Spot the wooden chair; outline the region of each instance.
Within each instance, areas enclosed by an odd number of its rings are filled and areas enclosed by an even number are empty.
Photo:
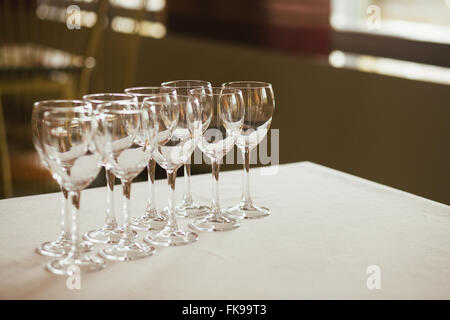
[[[28,119],[30,110],[14,110],[1,103],[5,96],[12,96],[21,99],[25,96],[35,96],[41,98],[43,94],[68,99],[78,97],[87,92],[99,44],[104,28],[104,24],[109,2],[108,0],[98,0],[88,8],[96,12],[97,22],[92,28],[86,28],[82,26],[82,30],[67,30],[65,23],[49,21],[39,21],[36,16],[38,1],[16,0],[3,0],[0,2],[1,22],[0,41],[3,54],[0,58],[0,137],[1,141],[0,150],[1,177],[0,198],[12,196],[13,192],[11,179],[15,172],[19,173],[24,180],[34,176],[29,172],[43,171],[39,164],[34,151],[9,155],[6,131],[10,139],[17,141],[23,140],[30,141],[31,133]],[[70,60],[61,67],[48,65],[47,60],[60,57]],[[5,119],[5,114],[15,114],[22,119],[16,123],[8,123]],[[83,10],[88,4],[75,1],[63,1],[64,7],[75,4]],[[48,7],[61,5],[62,1],[50,0],[45,3]],[[26,172],[16,165],[27,163],[33,168],[27,168]],[[9,49],[12,54],[7,55]],[[49,177],[47,173],[42,177]],[[69,37],[67,32],[72,32]]]
[[[138,21],[145,19],[147,11],[145,6],[137,10],[129,10],[109,5],[109,0],[95,0],[90,3],[79,1],[42,0],[0,0],[0,44],[16,45],[21,44],[38,44],[42,53],[38,60],[45,60],[45,55],[52,55],[51,50],[58,49],[70,54],[75,63],[65,68],[56,68],[36,67],[33,60],[21,70],[13,65],[9,70],[10,76],[4,70],[0,53],[0,101],[7,96],[14,96],[21,100],[24,96],[36,96],[38,101],[43,95],[47,98],[52,96],[69,99],[79,97],[88,92],[94,70],[103,74],[101,68],[121,68],[120,74],[122,83],[118,85],[121,89],[134,85],[138,54],[142,37],[136,33],[120,37],[120,46],[124,48],[119,55],[124,62],[118,66],[103,63],[105,54],[111,54],[111,51],[101,52],[107,36],[117,37],[110,29],[104,29],[106,19],[119,15],[132,18]],[[30,144],[30,136],[29,119],[21,119],[21,125],[5,123],[5,113],[0,118],[0,139],[5,142],[0,145],[0,163],[3,174],[1,177],[0,198],[12,196],[11,176],[14,181],[23,180],[27,181],[41,177],[48,177],[49,184],[55,184],[47,172],[41,167],[34,150],[10,155],[8,151],[6,132],[11,140]],[[43,17],[50,14],[41,8],[44,3],[44,9],[52,6],[67,7],[72,4],[79,6],[81,10],[94,11],[97,17],[97,23],[91,28],[83,27],[79,30],[68,30],[65,23],[50,21],[43,19],[39,20],[36,15]],[[4,111],[8,116],[13,112],[17,112],[21,117],[30,115],[30,110],[23,112],[12,110],[3,102]],[[167,10],[156,14],[156,19],[162,22],[166,21]],[[24,166],[33,167],[24,170]],[[23,104],[29,106],[31,102]],[[9,143],[10,150],[13,144]],[[33,47],[33,52],[38,48]]]
[[[7,198],[12,196],[12,188],[11,175],[10,162],[8,150],[8,146],[6,134],[6,129],[4,125],[4,121],[2,104],[0,98],[0,162],[1,170],[0,174],[1,179],[0,188],[0,196]]]

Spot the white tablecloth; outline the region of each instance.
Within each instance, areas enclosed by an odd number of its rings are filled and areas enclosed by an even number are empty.
[[[450,298],[450,210],[448,206],[308,162],[281,165],[276,175],[261,175],[259,169],[252,170],[251,183],[254,203],[271,207],[272,215],[265,219],[243,222],[239,229],[222,233],[201,233],[198,243],[182,247],[159,248],[155,255],[138,261],[109,263],[107,268],[98,272],[81,274],[81,289],[67,290],[66,278],[49,273],[44,267],[49,258],[38,255],[34,250],[41,242],[54,239],[58,232],[60,194],[49,194],[4,200],[0,201],[0,299],[90,299],[130,298],[137,299],[337,299]],[[106,188],[84,190],[81,200],[81,228],[83,232],[101,225],[104,221]],[[221,173],[220,194],[223,207],[239,201],[242,179],[240,170]],[[211,175],[192,176],[193,195],[198,202],[209,203],[211,186]],[[135,183],[132,188],[132,207],[134,216],[143,213],[147,192],[147,183]],[[366,268],[376,264],[381,270],[380,289],[369,290],[366,284],[368,276]],[[158,180],[157,185],[158,204],[161,208],[167,203],[167,189],[165,180]],[[115,193],[118,215],[121,207],[120,186]],[[182,177],[177,179],[177,197],[181,196],[183,189]]]

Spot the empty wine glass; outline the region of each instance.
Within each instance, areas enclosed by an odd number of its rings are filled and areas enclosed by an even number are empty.
[[[245,117],[243,127],[236,144],[241,151],[244,159],[243,174],[243,193],[239,204],[226,210],[228,216],[236,218],[252,219],[265,217],[270,214],[270,210],[265,207],[259,207],[253,204],[250,194],[249,176],[250,162],[250,153],[266,136],[270,126],[275,105],[275,101],[271,83],[252,81],[235,81],[222,84],[222,87],[240,89],[243,95],[245,107]]]
[[[42,121],[42,128],[41,143],[43,154],[52,173],[53,177],[63,188],[69,192],[69,196],[72,207],[72,216],[71,249],[66,257],[50,261],[47,267],[52,273],[67,275],[72,273],[74,266],[86,271],[96,270],[105,267],[105,261],[96,255],[86,254],[80,244],[79,229],[78,223],[79,219],[80,199],[81,191],[89,185],[95,178],[100,170],[101,156],[97,151],[93,142],[97,128],[97,122],[89,103],[85,101],[84,106],[69,108],[60,108],[45,112]]]
[[[119,240],[123,231],[118,226],[114,208],[114,191],[115,177],[110,168],[103,163],[106,173],[107,194],[106,217],[105,223],[102,227],[87,232],[84,236],[87,240],[98,243],[113,244],[118,243]],[[137,101],[136,97],[132,95],[121,93],[99,93],[95,94],[91,94],[83,96],[83,99],[90,102],[95,111],[97,106],[103,103],[119,101],[134,103]]]
[[[149,192],[145,215],[133,218],[132,223],[132,227],[137,230],[160,230],[166,225],[167,219],[163,212],[157,210],[156,203],[155,185],[154,187],[156,162],[152,157],[147,164],[147,168]],[[125,92],[133,95],[137,98],[139,106],[141,106],[145,98],[154,97],[160,97],[163,99],[170,99],[169,95],[173,94],[173,90],[168,88],[164,88],[160,86],[149,86],[147,87],[136,87],[125,89]]]
[[[43,153],[43,149],[41,144],[42,130],[42,122],[45,112],[57,109],[81,106],[81,107],[86,105],[84,101],[70,100],[47,100],[47,101],[34,102],[32,113],[32,140],[39,157],[44,167],[51,171]],[[60,185],[62,193],[61,216],[61,229],[59,237],[55,240],[42,243],[37,249],[38,253],[48,256],[59,257],[65,255],[69,252],[71,247],[70,214],[70,208],[68,198],[68,192]],[[84,251],[89,251],[93,245],[88,242],[83,242],[82,245]]]
[[[219,204],[219,172],[221,159],[231,150],[232,150],[241,131],[244,119],[244,104],[241,90],[232,88],[226,88],[220,87],[209,89],[194,89],[190,91],[191,95],[199,100],[202,111],[202,119],[203,123],[207,128],[200,141],[199,146],[203,153],[210,158],[212,165],[213,187],[213,192],[211,208],[208,215],[204,217],[195,219],[190,225],[190,227],[200,231],[227,231],[239,227],[239,223],[235,219],[224,216]]]
[[[123,213],[124,223],[122,236],[117,244],[100,250],[100,255],[110,260],[127,261],[138,259],[151,255],[155,252],[155,248],[135,239],[131,230],[130,197],[132,180],[144,169],[149,160],[154,147],[155,135],[154,117],[149,108],[138,108],[136,102],[122,101],[100,104],[97,109],[99,125],[98,133],[96,137],[96,145],[108,167],[121,181],[123,192]]]
[[[206,206],[199,205],[195,203],[191,194],[191,188],[190,181],[191,169],[190,158],[189,161],[184,164],[184,179],[185,185],[183,197],[181,203],[178,204],[176,208],[176,212],[179,217],[191,218],[194,217],[204,216],[207,212],[210,209]],[[163,87],[170,88],[174,89],[178,95],[188,96],[190,88],[191,89],[209,87],[207,88],[211,88],[211,83],[207,81],[199,80],[174,80],[172,81],[168,81],[161,84]]]
[[[176,95],[169,105],[164,106],[164,103],[156,102],[150,98],[144,99],[144,105],[148,105],[155,110],[160,123],[157,138],[158,144],[153,152],[153,156],[159,165],[166,170],[169,188],[168,213],[168,222],[164,229],[155,234],[148,234],[144,240],[154,245],[169,246],[175,246],[188,244],[198,240],[198,236],[195,232],[181,230],[177,223],[175,207],[175,187],[176,173],[178,168],[190,160],[191,155],[198,143],[202,130],[201,116],[200,107],[197,99],[192,97]],[[173,122],[174,126],[173,132],[169,129]]]

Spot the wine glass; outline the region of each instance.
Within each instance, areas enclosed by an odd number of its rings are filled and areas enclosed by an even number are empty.
[[[177,204],[176,210],[177,216],[182,217],[189,218],[203,216],[208,212],[209,208],[206,206],[199,205],[195,203],[191,194],[191,187],[190,183],[191,169],[190,158],[189,161],[184,164],[184,179],[185,185],[183,197],[181,203]],[[181,95],[188,96],[190,88],[191,89],[207,87],[211,88],[211,83],[207,81],[199,80],[175,80],[171,81],[163,82],[161,86],[174,89],[177,95]]]
[[[192,97],[177,95],[168,103],[155,102],[151,97],[144,100],[144,105],[148,105],[155,110],[159,122],[157,140],[158,143],[153,152],[153,156],[159,165],[166,170],[169,188],[168,213],[168,222],[164,229],[155,234],[148,234],[143,240],[155,245],[166,246],[175,246],[188,244],[198,240],[198,236],[195,232],[181,230],[177,223],[175,207],[175,184],[177,169],[190,160],[191,155],[198,143],[202,131],[202,127],[200,107],[197,99]],[[174,130],[168,129],[174,122]]]
[[[106,174],[107,194],[106,217],[105,225],[97,229],[89,231],[84,235],[84,238],[90,241],[98,243],[111,244],[118,243],[119,240],[123,231],[118,226],[114,208],[114,191],[115,177],[110,168],[103,162],[103,166],[105,167]],[[83,96],[83,99],[90,102],[95,111],[97,106],[103,103],[119,101],[134,103],[137,101],[136,97],[132,95],[120,93],[99,93],[95,94],[91,94]]]
[[[139,230],[160,230],[167,224],[167,219],[165,215],[157,210],[156,203],[155,185],[154,187],[156,162],[152,157],[147,164],[148,183],[149,187],[149,194],[145,214],[141,216],[133,218],[132,223],[132,228]],[[139,106],[141,106],[145,98],[152,97],[160,97],[163,99],[170,99],[169,95],[173,94],[173,90],[168,88],[164,88],[160,86],[148,86],[146,87],[134,87],[125,89],[125,93],[133,95],[137,98]]]
[[[270,214],[270,210],[265,207],[259,207],[253,204],[250,194],[249,176],[250,162],[250,153],[264,138],[267,134],[272,120],[272,116],[275,108],[275,101],[271,83],[252,81],[235,81],[222,84],[223,88],[236,88],[241,90],[243,95],[245,106],[245,116],[243,128],[236,144],[241,151],[244,159],[243,174],[243,193],[239,204],[233,207],[226,209],[226,215],[235,218],[252,219],[265,217]]]
[[[123,205],[123,214],[124,222],[122,235],[119,242],[114,245],[101,250],[100,255],[110,260],[127,261],[138,259],[151,255],[155,252],[155,248],[135,239],[131,230],[130,197],[132,180],[144,169],[150,159],[151,153],[154,148],[155,134],[154,116],[149,108],[138,108],[137,103],[128,101],[117,101],[98,105],[97,112],[99,127],[95,142],[105,162],[115,176],[121,179],[124,200]]]
[[[32,119],[31,123],[32,131],[32,140],[41,162],[47,170],[51,170],[47,162],[43,153],[43,149],[41,144],[42,130],[42,122],[45,112],[58,109],[87,106],[85,102],[80,100],[48,100],[34,103],[32,111]],[[60,184],[60,188],[62,192],[61,217],[61,229],[59,237],[53,241],[48,241],[43,243],[38,247],[37,252],[43,255],[56,257],[60,257],[67,254],[70,250],[71,246],[70,215],[70,208],[68,198],[68,192]],[[89,242],[83,242],[82,245],[84,251],[89,251],[93,245]]]
[[[55,274],[66,275],[71,274],[75,265],[81,270],[90,271],[105,268],[105,261],[96,255],[86,254],[80,244],[78,219],[79,213],[81,191],[93,181],[100,171],[101,157],[97,151],[93,142],[97,128],[97,122],[89,103],[85,101],[84,106],[77,106],[69,108],[60,108],[45,112],[42,121],[42,134],[40,138],[43,154],[55,180],[68,192],[72,208],[72,217],[71,248],[67,256],[56,260],[50,261],[46,267]]]
[[[190,227],[196,230],[203,231],[225,231],[232,230],[240,226],[236,219],[224,216],[219,204],[219,172],[221,159],[234,147],[243,126],[245,109],[241,90],[232,88],[214,87],[210,89],[194,89],[190,91],[191,95],[199,100],[202,111],[202,119],[204,124],[207,128],[200,141],[199,146],[203,153],[210,158],[212,166],[213,186],[213,194],[211,208],[207,216],[196,219],[190,223]]]

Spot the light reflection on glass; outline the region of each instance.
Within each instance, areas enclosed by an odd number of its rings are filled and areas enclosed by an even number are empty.
[[[449,6],[450,0],[443,1],[439,0],[363,0],[357,1],[331,0],[330,24],[335,30],[366,33],[403,38],[411,40],[450,44],[450,13]],[[379,17],[374,17],[375,11],[366,10],[370,7],[375,7],[379,9]],[[373,22],[374,18],[377,18],[378,28],[370,28],[370,22]]]

